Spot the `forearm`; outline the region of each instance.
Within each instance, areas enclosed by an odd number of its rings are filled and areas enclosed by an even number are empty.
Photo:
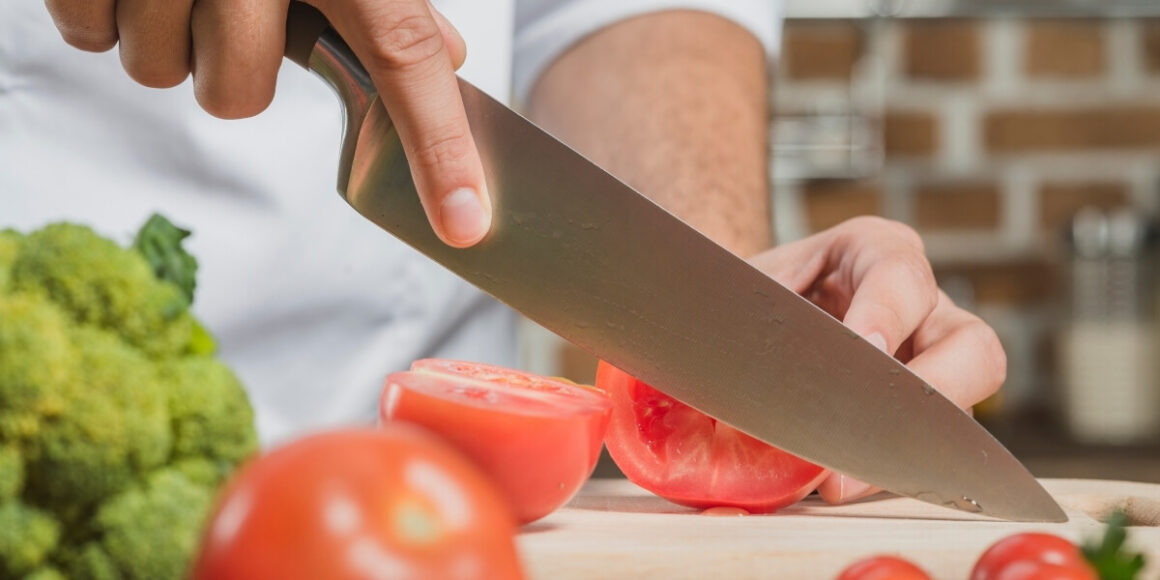
[[[529,97],[528,113],[535,122],[726,247],[745,258],[771,245],[768,181],[768,104],[765,54],[759,42],[738,25],[707,13],[674,10],[630,19],[593,34],[560,57],[543,74]]]

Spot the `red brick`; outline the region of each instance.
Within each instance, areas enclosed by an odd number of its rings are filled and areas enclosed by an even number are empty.
[[[809,80],[826,79],[845,80],[850,78],[854,66],[864,50],[864,39],[862,29],[853,21],[805,21],[789,21],[785,26],[781,64],[788,78],[799,80]]]
[[[1104,39],[1104,20],[1070,20],[1064,21],[1044,20],[1027,23],[1027,39],[1024,68],[1027,75],[1040,78],[1063,77],[1072,78],[1095,77],[1101,75],[1106,71],[1107,61]]]
[[[993,230],[999,226],[1001,207],[999,189],[994,183],[951,183],[930,185],[919,188],[916,200],[915,212],[917,227],[924,232],[947,230]]]
[[[1130,205],[1128,188],[1126,184],[1114,182],[1087,182],[1085,183],[1048,183],[1043,185],[1039,192],[1040,220],[1042,228],[1051,232],[1059,232],[1071,219],[1077,211],[1085,207],[1093,207],[1105,209]]]
[[[904,35],[905,57],[905,71],[911,78],[940,81],[967,81],[977,79],[980,75],[982,58],[979,22],[972,20],[943,20],[939,21],[914,21],[907,24]]]
[[[1160,74],[1160,19],[1149,19],[1142,22],[1142,48],[1144,61],[1148,71],[1154,74]]]
[[[862,215],[881,215],[881,193],[877,185],[871,182],[838,180],[813,181],[806,185],[803,192],[807,214],[807,219],[810,229],[815,232],[827,229],[848,219]]]
[[[974,300],[979,304],[1024,305],[1040,305],[1049,302],[1057,290],[1057,273],[1054,266],[1044,261],[1028,260],[1008,263],[956,265],[935,267],[936,279],[943,280],[949,277],[962,277],[971,282]]]
[[[1124,105],[1093,108],[1048,110],[1036,109],[1015,109],[989,112],[984,119],[984,140],[987,150],[994,152],[1065,151],[1088,149],[1127,149],[1154,148],[1160,146],[1160,107],[1143,105]]]
[[[885,152],[891,156],[913,156],[928,157],[934,155],[939,145],[938,122],[934,115],[928,112],[906,111],[893,111],[887,113],[883,120],[883,135]]]

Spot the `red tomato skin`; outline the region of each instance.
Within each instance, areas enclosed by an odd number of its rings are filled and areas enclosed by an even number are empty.
[[[605,447],[625,476],[638,485],[677,504],[703,509],[721,506],[739,507],[753,513],[770,513],[798,501],[813,491],[830,472],[824,469],[764,443],[698,412],[603,361],[598,366],[596,387],[609,393],[613,403],[613,413],[605,438]]]
[[[995,577],[995,580],[1098,580],[1098,576],[1088,563],[1060,565],[1028,560],[1022,560],[1013,562],[1001,569]]]
[[[388,428],[336,431],[305,437],[248,462],[223,490],[205,536],[191,577],[195,580],[248,580],[264,578],[287,580],[398,578],[523,578],[514,542],[515,520],[499,491],[470,461],[437,437],[415,426],[395,425]]]
[[[458,362],[452,372],[427,372],[421,361],[414,366],[418,371],[394,373],[387,377],[380,406],[380,424],[402,421],[416,423],[438,433],[471,458],[494,480],[508,499],[520,525],[543,518],[569,501],[590,476],[596,465],[611,412],[611,401],[600,391],[508,369]],[[469,400],[447,393],[461,387],[478,390],[478,395]],[[530,389],[536,400],[521,402],[521,391]],[[537,381],[533,387],[520,383],[525,379]],[[479,403],[479,399],[496,399],[495,404]],[[484,377],[481,381],[472,377],[473,371]]]
[[[1043,574],[1059,574],[1061,569],[1072,569],[1077,576],[1043,576],[1041,580],[1049,578],[1080,578],[1096,580],[1095,573],[1077,546],[1065,539],[1055,535],[1036,532],[1026,532],[1008,536],[991,545],[978,559],[970,575],[970,580],[1009,580],[1041,578],[1031,575],[1040,568],[1044,568]]]
[[[840,573],[836,580],[931,580],[930,576],[923,570],[916,565],[904,559],[894,556],[881,555],[865,558],[849,566]]]

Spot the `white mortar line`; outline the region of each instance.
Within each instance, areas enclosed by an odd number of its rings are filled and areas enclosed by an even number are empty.
[[[1130,97],[1138,91],[1142,81],[1144,66],[1142,59],[1142,41],[1138,22],[1130,19],[1113,19],[1108,21],[1104,28],[1108,75],[1108,86],[1115,95]]]

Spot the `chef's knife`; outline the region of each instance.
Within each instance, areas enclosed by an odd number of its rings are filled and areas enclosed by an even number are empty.
[[[421,207],[398,136],[364,68],[320,13],[300,2],[292,2],[285,55],[328,81],[343,101],[346,123],[337,190],[356,211],[437,262],[553,332],[696,409],[795,455],[899,494],[964,511],[1020,521],[1066,521],[1065,513],[1020,463],[978,423],[900,363],[868,343],[831,316],[740,259],[467,82],[459,81],[473,135],[481,154],[494,208],[493,228],[482,242],[468,249],[453,249],[436,238]]]

